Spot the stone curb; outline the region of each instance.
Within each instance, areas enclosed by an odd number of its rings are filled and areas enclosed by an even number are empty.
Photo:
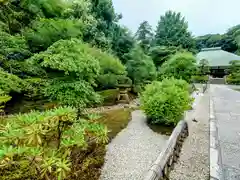
[[[188,125],[186,121],[182,120],[177,125],[173,131],[167,143],[160,154],[159,155],[156,160],[149,169],[144,179],[145,180],[154,180],[165,179],[169,179],[169,174],[170,172],[173,168],[174,164],[180,156],[181,148],[185,138],[188,136]]]
[[[210,127],[210,148],[209,152],[210,158],[210,180],[221,180],[223,179],[221,154],[219,142],[218,133],[217,122],[214,111],[214,106],[213,101],[211,95],[210,97],[210,111],[209,115],[210,115],[209,119]]]

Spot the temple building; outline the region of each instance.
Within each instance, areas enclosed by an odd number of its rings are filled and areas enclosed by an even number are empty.
[[[201,50],[202,51],[197,54],[197,63],[198,63],[203,59],[207,60],[209,62],[211,75],[214,77],[222,78],[223,76],[227,75],[228,69],[230,65],[229,63],[234,60],[240,60],[240,56],[236,55],[237,54],[230,53],[221,49],[221,47],[216,47],[214,48],[205,48]]]

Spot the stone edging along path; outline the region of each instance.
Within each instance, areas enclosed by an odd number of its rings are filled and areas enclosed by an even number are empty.
[[[174,163],[178,161],[177,160],[179,157],[184,139],[188,136],[188,126],[186,121],[180,121],[172,133],[166,145],[162,150],[156,161],[153,163],[147,174],[145,178],[145,180],[150,180],[169,179],[169,175],[171,170],[172,170]]]
[[[223,176],[222,169],[221,163],[222,165],[221,158],[221,153],[220,148],[218,135],[218,131],[216,119],[214,112],[214,104],[212,99],[210,95],[210,115],[209,119],[210,127],[210,152],[209,150],[210,156],[210,180],[222,180]]]

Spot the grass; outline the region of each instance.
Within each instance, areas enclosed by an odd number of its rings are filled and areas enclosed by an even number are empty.
[[[131,112],[134,110],[130,109],[122,108],[123,109],[110,110],[105,112],[100,115],[103,116],[99,119],[97,121],[106,125],[108,128],[110,132],[109,133],[109,138],[112,139],[123,129],[126,127],[131,119]]]
[[[101,118],[97,119],[96,121],[100,123],[105,124],[108,128],[109,132],[108,137],[109,135],[109,143],[120,131],[126,127],[131,119],[131,113],[133,109],[122,108],[120,109],[116,109],[107,111],[100,114]],[[85,171],[81,173],[78,177],[82,177],[79,179],[84,180],[98,180],[101,174],[101,167],[103,166],[104,162],[104,158],[106,153],[106,149],[104,146],[96,147],[97,148],[93,150],[95,151],[84,152],[86,153],[84,155],[81,151],[81,156],[85,156],[86,159],[91,159],[92,162],[93,160],[93,164],[85,169]],[[77,178],[71,177],[71,179],[75,180]]]

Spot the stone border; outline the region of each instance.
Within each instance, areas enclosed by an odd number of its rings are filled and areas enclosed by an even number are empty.
[[[154,180],[165,179],[169,179],[169,175],[171,170],[173,169],[174,163],[178,160],[184,140],[188,135],[188,125],[186,121],[180,121],[175,128],[170,137],[167,143],[160,154],[157,158],[157,159],[152,165],[145,177],[144,180]]]
[[[220,148],[218,135],[217,120],[215,116],[214,109],[214,104],[212,99],[210,95],[210,111],[209,115],[210,115],[209,119],[210,127],[210,148],[209,152],[210,156],[210,180],[222,180],[223,178],[222,168],[221,153]]]

